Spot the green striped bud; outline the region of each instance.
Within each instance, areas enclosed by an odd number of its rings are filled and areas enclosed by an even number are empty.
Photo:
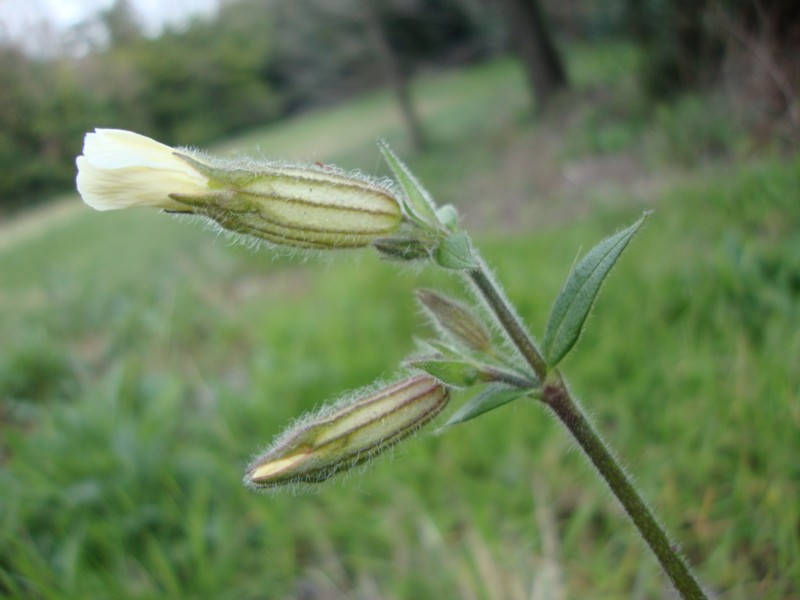
[[[378,239],[385,239],[397,230],[403,219],[402,209],[392,190],[385,185],[357,175],[343,173],[333,168],[314,165],[292,166],[249,163],[242,165],[209,159],[188,150],[176,150],[143,136],[128,131],[99,129],[85,137],[84,154],[77,159],[77,187],[85,202],[100,211],[140,205],[161,208],[169,212],[199,215],[209,218],[227,230],[252,236],[277,244],[297,247],[324,249],[363,247]]]
[[[303,419],[280,435],[269,449],[251,463],[246,472],[244,480],[247,485],[258,488],[273,487],[291,483],[309,483],[320,482],[341,471],[355,467],[404,439],[430,420],[444,408],[450,398],[447,389],[436,380],[426,375],[418,375],[397,382],[376,392],[349,402],[339,403]]]
[[[476,314],[460,303],[446,296],[430,290],[421,289],[416,291],[416,295],[434,325],[447,336],[471,350],[486,353],[490,353],[492,349],[492,340],[488,329]]]

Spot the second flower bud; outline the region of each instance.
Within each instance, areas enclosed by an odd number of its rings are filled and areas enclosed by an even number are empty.
[[[424,375],[418,375],[400,381],[353,401],[338,404],[303,419],[280,435],[270,448],[252,462],[246,472],[244,480],[247,485],[258,488],[279,486],[284,484],[320,482],[339,472],[356,466],[387,449],[408,436],[435,417],[447,404],[449,397],[447,389],[434,378]]]

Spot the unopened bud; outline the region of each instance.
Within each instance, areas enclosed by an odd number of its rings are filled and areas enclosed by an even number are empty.
[[[433,323],[447,336],[473,350],[481,352],[487,352],[491,351],[492,341],[489,331],[480,319],[469,309],[460,303],[448,297],[429,290],[421,289],[416,292],[418,299],[425,309]]]
[[[83,155],[77,158],[77,187],[85,202],[100,211],[141,205],[160,208],[170,212],[192,214],[208,217],[225,229],[253,236],[276,244],[323,249],[361,247],[393,233],[401,224],[403,217],[399,202],[389,188],[366,178],[315,165],[293,166],[246,163],[241,165],[208,159],[189,150],[177,150],[148,138],[128,131],[100,129],[86,135]]]
[[[339,404],[304,419],[280,435],[269,449],[251,463],[246,472],[244,480],[246,484],[255,487],[272,487],[290,483],[309,483],[320,482],[341,471],[357,466],[408,436],[430,420],[444,408],[450,398],[447,389],[436,380],[425,375],[418,375],[398,382],[367,396],[345,404]]]

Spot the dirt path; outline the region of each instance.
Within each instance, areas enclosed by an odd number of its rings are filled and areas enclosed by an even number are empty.
[[[17,215],[0,220],[0,253],[4,252],[23,241],[34,237],[45,232],[58,222],[71,218],[86,206],[74,195],[67,195]]]
[[[465,215],[468,227],[489,226],[490,230],[517,231],[563,224],[594,209],[598,205],[623,201],[652,202],[675,174],[666,170],[655,172],[648,167],[636,148],[610,154],[587,154],[566,159],[562,158],[565,133],[575,120],[575,115],[567,114],[510,137],[502,148],[498,149],[494,165],[465,178],[461,185],[463,193],[459,196],[466,208]]]

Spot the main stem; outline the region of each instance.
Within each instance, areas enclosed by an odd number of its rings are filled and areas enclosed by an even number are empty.
[[[527,331],[522,325],[515,312],[487,271],[487,268],[481,259],[477,257],[479,266],[468,271],[470,278],[483,296],[490,308],[494,313],[503,328],[533,370],[538,380],[544,382],[547,372],[547,366],[535,344]]]
[[[547,403],[573,435],[623,506],[642,536],[656,556],[664,570],[684,599],[705,600],[706,596],[693,576],[687,565],[668,538],[666,533],[606,445],[599,436],[578,405],[570,396],[567,388],[559,377],[553,377],[554,381],[546,383],[542,396],[543,401]]]
[[[554,412],[574,437],[622,505],[645,541],[653,551],[665,572],[684,600],[707,600],[707,597],[659,523],[615,458],[571,396],[557,372],[548,379],[548,367],[530,335],[488,272],[486,266],[474,250],[479,266],[466,272],[468,276],[483,296],[488,305],[511,340],[533,370],[539,380],[545,382],[542,399]]]

